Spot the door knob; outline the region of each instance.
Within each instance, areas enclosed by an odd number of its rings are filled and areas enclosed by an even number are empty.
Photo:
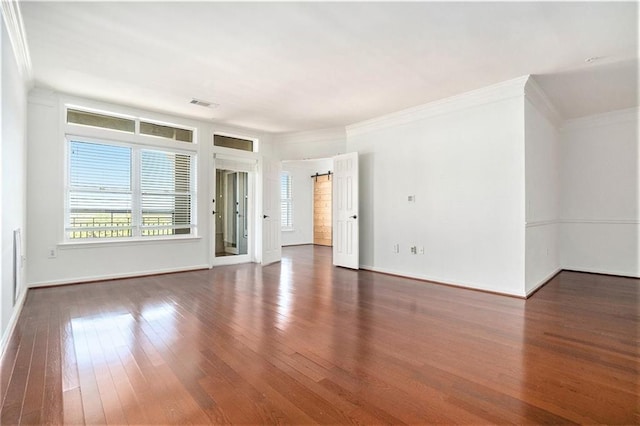
[[[350,218],[355,219],[357,219],[357,215],[352,215],[354,216],[350,216]]]
[[[269,217],[268,215],[263,215],[263,219],[265,219]]]

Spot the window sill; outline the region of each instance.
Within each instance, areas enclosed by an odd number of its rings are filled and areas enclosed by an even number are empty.
[[[284,229],[284,228],[280,230],[283,232],[295,232],[295,229],[291,228]]]
[[[140,245],[174,243],[185,243],[196,242],[203,239],[199,236],[186,236],[184,237],[177,237],[165,238],[167,237],[145,238],[114,239],[109,241],[103,240],[77,241],[67,241],[56,244],[59,249],[72,249],[94,247],[110,247],[127,246]]]

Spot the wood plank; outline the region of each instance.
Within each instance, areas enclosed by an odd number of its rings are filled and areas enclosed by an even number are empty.
[[[253,264],[218,267],[208,270],[80,285],[30,290],[18,324],[2,361],[0,421],[4,424],[99,424],[242,423],[247,424],[376,423],[594,423],[637,424],[640,419],[637,388],[640,381],[640,320],[637,309],[640,298],[640,280],[563,271],[527,301],[374,273],[332,267],[330,248],[315,246],[284,247],[283,262],[265,267]]]

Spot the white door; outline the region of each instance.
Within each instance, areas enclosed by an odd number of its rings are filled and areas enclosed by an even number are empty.
[[[264,265],[280,261],[281,259],[281,233],[280,200],[280,176],[281,166],[279,161],[270,160],[265,158],[263,164],[263,219],[262,264]]]
[[[350,153],[334,157],[333,194],[333,265],[355,269],[359,269],[359,243],[358,206],[359,198],[358,190],[359,186],[358,179],[358,153]]]

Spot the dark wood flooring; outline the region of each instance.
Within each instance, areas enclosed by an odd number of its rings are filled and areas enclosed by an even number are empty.
[[[219,267],[212,270],[31,290],[1,365],[1,424],[40,424],[295,423],[370,424],[395,423],[585,423],[640,424],[640,280],[563,271],[527,301],[373,273],[331,267],[330,248],[303,246],[284,248],[282,262],[264,268],[253,264]]]

